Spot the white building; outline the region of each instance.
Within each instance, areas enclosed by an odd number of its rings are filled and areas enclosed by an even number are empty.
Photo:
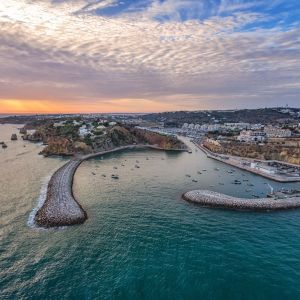
[[[224,126],[226,129],[237,130],[249,129],[252,126],[248,123],[244,123],[240,122],[238,123],[225,123]]]
[[[79,130],[79,135],[80,137],[84,137],[91,132],[89,131],[91,130],[87,129],[87,127],[88,126],[84,125],[80,127]]]
[[[266,133],[261,131],[243,130],[243,132],[242,130],[237,138],[237,140],[238,140],[242,142],[261,142],[265,141],[266,137]]]
[[[271,126],[268,126],[264,128],[264,132],[265,132],[268,138],[283,138],[290,137],[292,133],[291,134],[291,130],[287,129],[284,129]]]

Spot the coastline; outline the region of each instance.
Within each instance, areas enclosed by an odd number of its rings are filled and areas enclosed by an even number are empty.
[[[289,177],[285,177],[278,175],[273,175],[265,173],[260,171],[237,163],[229,160],[229,159],[226,160],[221,157],[225,155],[213,153],[202,145],[196,144],[198,143],[193,142],[195,146],[205,153],[207,157],[218,161],[237,168],[241,169],[260,176],[279,182],[283,183],[296,182],[300,182],[300,178]],[[267,162],[269,161],[256,160],[256,161]],[[237,157],[238,159],[242,159],[242,157]],[[224,156],[230,157],[228,154]],[[247,158],[249,160],[253,160],[248,158]]]
[[[300,197],[293,197],[285,199],[280,199],[276,200],[269,198],[251,199],[234,197],[219,193],[207,190],[194,190],[184,193],[182,196],[183,199],[189,202],[197,204],[205,207],[216,208],[228,209],[235,210],[258,211],[273,211],[293,209],[300,208]]]
[[[117,152],[124,150],[143,149],[149,149],[169,151],[186,151],[186,149],[166,149],[150,145],[130,145],[126,146],[123,146],[108,150],[87,155],[73,158],[64,165],[54,172],[49,181],[47,187],[46,197],[41,206],[40,203],[33,212],[35,212],[34,218],[34,222],[37,226],[46,228],[66,226],[81,224],[85,222],[88,217],[86,212],[81,205],[76,199],[73,193],[73,184],[74,176],[78,167],[79,167],[81,163],[89,159],[101,156],[107,154]]]

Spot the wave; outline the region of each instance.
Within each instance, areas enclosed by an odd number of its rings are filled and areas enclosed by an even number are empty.
[[[51,178],[52,174],[48,174],[42,181],[42,185],[38,199],[37,204],[34,208],[30,213],[28,218],[27,225],[31,228],[37,229],[41,229],[41,227],[36,225],[35,221],[35,217],[37,213],[38,210],[42,207],[46,200],[48,185],[49,182]]]

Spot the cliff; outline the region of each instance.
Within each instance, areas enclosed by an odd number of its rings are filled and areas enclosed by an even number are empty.
[[[168,150],[177,149],[186,149],[186,147],[184,143],[183,143],[175,137],[171,136],[163,135],[158,133],[152,132],[145,130],[134,128],[132,131],[139,141],[150,145],[154,145],[161,148]]]
[[[286,139],[276,140],[272,140],[265,144],[244,143],[236,142],[232,141],[228,143],[224,142],[221,142],[219,147],[206,143],[204,143],[204,146],[213,152],[222,154],[226,154],[235,156],[246,157],[254,159],[271,160],[276,160],[294,164],[300,165],[300,139],[293,139]]]

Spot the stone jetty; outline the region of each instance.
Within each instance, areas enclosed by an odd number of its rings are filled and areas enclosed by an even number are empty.
[[[101,152],[95,153],[80,157],[74,158],[72,159],[55,172],[52,176],[48,184],[46,198],[42,206],[37,212],[34,218],[35,222],[38,226],[49,228],[51,227],[68,226],[78,224],[82,224],[87,218],[87,214],[79,203],[74,197],[72,189],[74,176],[77,169],[83,161],[110,153],[128,149],[145,149],[147,148],[161,150],[166,150],[155,146],[147,145],[130,145],[128,146],[124,146]],[[186,151],[181,149],[173,149],[169,151]]]
[[[263,198],[257,199],[252,199],[240,198],[234,197],[219,193],[207,190],[195,190],[184,193],[182,197],[184,200],[207,207],[228,209],[235,210],[266,211],[271,211],[293,209],[300,208],[300,197],[292,197],[284,199]]]

